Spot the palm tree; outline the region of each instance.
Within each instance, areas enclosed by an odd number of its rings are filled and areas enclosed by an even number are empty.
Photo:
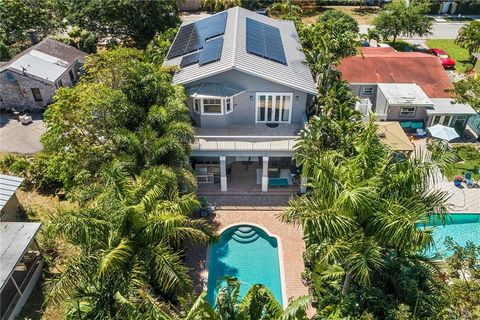
[[[478,52],[480,49],[480,21],[475,20],[470,23],[465,25],[460,29],[456,39],[455,43],[468,50],[471,57],[473,52]]]
[[[226,277],[224,281],[226,285],[219,288],[215,303],[215,308],[211,306],[206,299],[206,294],[205,292],[200,295],[186,316],[185,320],[215,319],[216,320],[258,320],[267,319],[290,320],[297,320],[308,319],[306,313],[311,298],[307,296],[300,297],[290,302],[285,311],[270,291],[264,285],[256,284],[249,288],[242,300],[240,300],[240,283],[236,278],[230,277]]]
[[[161,166],[146,170],[139,176],[133,178],[129,177],[122,163],[114,162],[102,172],[103,191],[88,205],[77,211],[60,211],[52,216],[47,231],[53,236],[61,236],[72,247],[75,253],[66,263],[62,271],[49,285],[50,298],[55,302],[70,301],[70,314],[76,318],[108,319],[113,318],[129,303],[144,311],[153,310],[164,310],[165,314],[169,313],[166,304],[191,290],[192,282],[188,275],[188,269],[182,261],[182,250],[184,242],[203,244],[209,243],[215,238],[211,227],[203,220],[191,220],[188,215],[199,205],[193,194],[181,195],[178,189],[177,175],[171,169]]]
[[[405,254],[412,254],[432,244],[431,230],[421,230],[417,228],[417,223],[425,220],[430,212],[444,212],[443,204],[448,196],[445,192],[428,190],[439,168],[445,169],[450,159],[439,158],[436,162],[429,163],[414,159],[397,160],[379,138],[374,120],[371,119],[352,141],[351,148],[332,150],[315,149],[318,142],[306,139],[312,146],[303,148],[309,152],[302,152],[297,155],[303,166],[303,176],[308,177],[311,191],[301,197],[294,198],[290,201],[289,206],[280,216],[284,222],[297,224],[303,227],[308,251],[314,256],[318,269],[327,271],[334,267],[336,277],[343,277],[342,295],[347,296],[353,283],[363,286],[370,284],[373,272],[384,264],[384,255],[389,250]]]

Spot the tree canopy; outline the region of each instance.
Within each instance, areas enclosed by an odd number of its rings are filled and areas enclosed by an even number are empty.
[[[144,0],[133,1],[125,0],[68,0],[68,19],[70,23],[88,31],[94,32],[97,37],[107,37],[114,41],[118,39],[127,43],[131,42],[136,47],[141,48],[145,48],[155,35],[177,25],[179,21],[177,15],[176,1],[166,1]]]
[[[185,100],[183,87],[171,85],[171,75],[146,59],[144,52],[135,49],[119,48],[90,56],[85,64],[86,75],[74,88],[63,88],[58,91],[54,102],[45,113],[45,122],[48,130],[41,139],[47,151],[60,155],[58,167],[65,169],[58,173],[63,181],[65,189],[69,190],[90,181],[95,181],[100,168],[115,158],[130,163],[133,173],[138,173],[143,169],[162,164],[175,168],[183,187],[189,189],[194,185],[188,162],[190,154],[190,147],[194,134]]]
[[[461,103],[467,103],[480,114],[480,74],[475,74],[454,83],[454,91],[456,95],[455,100]]]
[[[391,3],[387,4],[383,10],[374,18],[373,23],[374,26],[382,36],[385,39],[393,38],[394,43],[399,36],[410,36],[417,35],[422,36],[426,35],[430,32],[432,25],[432,20],[426,15],[429,11],[429,3],[425,1],[413,1],[409,2],[402,0],[393,0]]]
[[[470,55],[474,52],[480,51],[480,21],[475,20],[465,25],[459,30],[455,43],[468,50]]]
[[[24,49],[30,46],[30,39],[27,31],[31,29],[36,31],[39,38],[45,37],[63,25],[63,19],[66,7],[63,2],[56,0],[0,0],[0,46],[4,47],[1,52],[0,60],[7,60]]]

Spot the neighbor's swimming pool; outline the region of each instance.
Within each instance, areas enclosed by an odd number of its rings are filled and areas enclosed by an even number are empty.
[[[270,236],[260,228],[248,225],[237,225],[226,230],[222,233],[219,242],[211,246],[209,260],[208,288],[207,295],[208,300],[213,306],[217,291],[217,284],[220,279],[225,276],[233,276],[239,279],[241,284],[240,291],[240,297],[242,298],[248,289],[255,284],[263,284],[273,293],[279,303],[283,306],[281,279],[279,263],[279,256],[277,239]]]
[[[445,245],[445,240],[447,237],[451,237],[461,246],[465,246],[467,242],[472,242],[477,245],[480,245],[480,214],[465,214],[448,214],[445,218],[445,225],[442,225],[442,221],[439,215],[432,216],[428,224],[424,225],[428,227],[434,226],[433,238],[435,243],[433,247],[426,251],[426,255],[430,257],[436,256],[439,258],[446,258],[452,254],[448,251]]]

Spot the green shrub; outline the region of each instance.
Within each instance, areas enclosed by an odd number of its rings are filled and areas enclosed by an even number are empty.
[[[27,173],[30,166],[30,165],[29,161],[25,158],[19,158],[11,164],[9,168],[11,173],[24,176]]]

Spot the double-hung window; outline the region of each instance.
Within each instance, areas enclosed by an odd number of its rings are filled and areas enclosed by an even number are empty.
[[[402,107],[400,110],[399,117],[413,117],[415,115],[416,107]]]
[[[369,95],[373,94],[373,87],[363,87],[362,92],[363,95]]]
[[[256,123],[290,123],[291,119],[292,99],[292,93],[257,93],[256,100]]]

